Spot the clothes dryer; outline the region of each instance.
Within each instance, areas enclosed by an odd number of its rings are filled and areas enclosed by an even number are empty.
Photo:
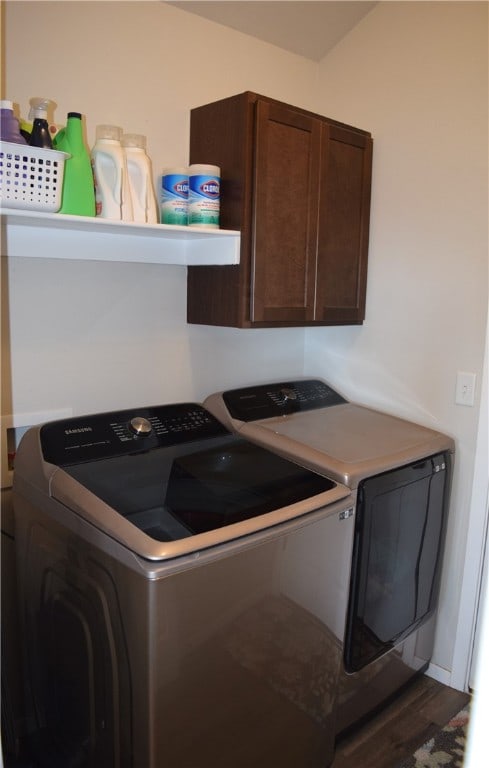
[[[337,735],[345,732],[384,704],[415,676],[427,669],[433,651],[436,614],[449,500],[454,444],[451,438],[436,431],[348,401],[321,379],[305,379],[252,386],[218,393],[206,398],[205,406],[224,424],[242,436],[342,483],[357,493],[354,543],[349,584],[349,601],[344,636],[342,673],[340,679]],[[329,557],[331,549],[328,545],[324,556]]]

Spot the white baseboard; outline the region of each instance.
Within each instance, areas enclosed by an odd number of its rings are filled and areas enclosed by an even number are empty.
[[[450,671],[436,665],[437,664],[430,663],[428,668],[425,674],[431,678],[445,685],[450,686],[451,684],[451,675]]]

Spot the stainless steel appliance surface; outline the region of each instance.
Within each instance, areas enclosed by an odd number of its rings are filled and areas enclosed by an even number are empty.
[[[205,408],[192,402],[77,417],[29,429],[17,451],[13,493],[30,753],[40,767],[219,768],[326,767],[333,759],[337,697],[348,596],[349,568],[353,543],[355,494],[342,484],[306,469],[227,431]]]
[[[343,644],[343,666],[340,678],[336,734],[345,732],[384,704],[415,676],[427,669],[433,651],[437,604],[450,491],[454,446],[454,441],[442,433],[348,401],[321,379],[303,379],[262,384],[216,393],[206,399],[204,405],[224,424],[238,434],[305,466],[335,479],[357,493],[354,545],[352,556],[348,614]]]

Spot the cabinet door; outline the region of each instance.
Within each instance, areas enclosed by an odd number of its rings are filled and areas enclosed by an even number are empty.
[[[259,100],[256,104],[255,127],[255,157],[253,203],[250,313],[252,323],[305,323],[314,319],[318,199],[320,162],[321,121],[280,104]]]
[[[372,152],[372,138],[338,126],[325,124],[322,131],[322,145],[320,194],[316,305],[315,320],[333,324],[350,323],[360,323],[364,320],[368,248]]]

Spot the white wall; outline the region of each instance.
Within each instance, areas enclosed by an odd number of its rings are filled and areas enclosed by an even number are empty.
[[[372,131],[375,140],[366,324],[361,327],[307,330],[305,371],[321,373],[351,397],[437,428],[455,437],[457,450],[453,496],[434,661],[440,667],[451,671],[470,507],[479,411],[488,294],[487,189],[487,73],[487,4],[464,2],[381,2],[320,64],[319,86],[323,112]],[[477,373],[477,403],[472,409],[454,404],[456,371]]]
[[[186,325],[186,269],[177,267],[26,259],[10,259],[4,289],[9,286],[11,350],[12,408],[19,414],[68,407],[76,413],[159,402],[202,398],[217,388],[303,372],[303,329],[246,332]],[[11,0],[5,3],[5,96],[12,99],[25,117],[31,95],[44,95],[57,101],[56,120],[62,123],[71,109],[85,114],[89,147],[94,141],[97,123],[121,124],[125,131],[146,134],[155,177],[165,166],[188,163],[189,119],[191,107],[249,89],[309,107],[313,100],[316,64],[159,2],[26,2]],[[43,245],[33,240],[33,250]]]
[[[487,576],[488,572],[486,568],[485,590],[483,594],[480,617],[480,633],[479,652],[476,658],[476,673],[477,685],[471,706],[470,722],[467,738],[467,744],[464,756],[464,768],[480,768],[487,763],[487,726],[489,715],[489,657],[487,650],[489,643],[489,586]]]
[[[11,311],[4,333],[11,336],[11,366],[4,366],[3,392],[12,391],[13,409],[19,413],[71,407],[75,413],[141,404],[203,397],[216,388],[304,373],[323,375],[349,396],[439,427],[457,438],[458,453],[448,551],[449,568],[445,570],[436,663],[450,671],[474,463],[478,409],[454,406],[455,370],[481,371],[487,294],[487,59],[486,3],[381,3],[318,65],[159,2],[26,2],[7,0],[5,14],[6,97],[13,99],[25,115],[30,95],[44,95],[56,99],[60,123],[71,109],[86,114],[88,144],[92,144],[97,123],[113,123],[146,135],[155,173],[167,165],[187,162],[189,108],[248,88],[372,131],[375,139],[371,235],[366,324],[362,327],[239,331],[185,325],[185,268],[25,258],[9,259],[2,304]]]

